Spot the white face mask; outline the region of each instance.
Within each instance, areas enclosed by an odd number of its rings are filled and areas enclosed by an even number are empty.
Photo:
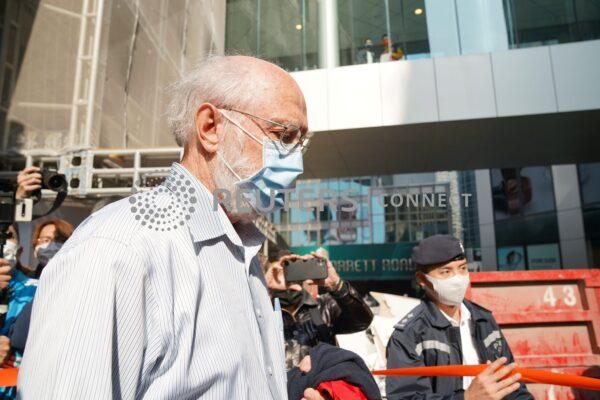
[[[17,243],[10,241],[6,241],[6,242],[3,248],[3,258],[8,261],[13,269],[16,264],[17,260],[17,254],[19,249],[19,245]]]
[[[456,274],[452,277],[447,279],[438,279],[425,274],[425,278],[433,285],[433,294],[428,286],[426,290],[430,292],[433,296],[443,304],[450,306],[459,306],[462,302],[469,284],[469,275]]]

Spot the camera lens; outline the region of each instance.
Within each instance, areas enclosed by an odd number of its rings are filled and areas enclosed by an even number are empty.
[[[49,187],[54,190],[55,190],[61,187],[62,181],[60,178],[61,177],[56,175],[52,177],[51,177],[49,181]]]
[[[49,189],[53,191],[61,191],[67,189],[67,183],[64,175],[58,173],[54,171],[44,171],[43,176],[44,177],[43,182],[44,189]]]

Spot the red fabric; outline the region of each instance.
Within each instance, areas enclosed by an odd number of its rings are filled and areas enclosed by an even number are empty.
[[[322,395],[327,395],[333,400],[368,400],[359,387],[353,385],[341,380],[334,381],[329,381],[323,382],[317,386],[317,391]]]

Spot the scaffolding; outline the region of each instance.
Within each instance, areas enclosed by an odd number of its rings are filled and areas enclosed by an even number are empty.
[[[225,0],[27,0],[32,17],[19,28],[28,41],[21,43],[20,68],[14,82],[6,120],[0,128],[9,133],[9,138],[0,143],[0,152],[6,156],[13,154],[24,155],[27,164],[57,169],[67,177],[70,202],[92,203],[95,199],[124,196],[159,185],[167,174],[172,163],[180,160],[182,149],[174,146],[174,140],[168,132],[164,115],[166,104],[165,87],[173,82],[201,56],[211,52],[222,53],[224,44]],[[267,219],[259,219],[257,225],[273,244],[280,242],[274,227]],[[19,15],[24,0],[7,0],[6,6],[13,16]],[[43,197],[51,197],[53,193],[44,191]]]

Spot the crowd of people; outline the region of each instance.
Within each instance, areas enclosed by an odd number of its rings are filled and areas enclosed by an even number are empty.
[[[256,399],[325,400],[382,399],[380,391],[364,361],[353,352],[336,347],[336,335],[366,330],[374,319],[371,309],[355,288],[338,274],[326,254],[278,252],[261,263],[257,257],[264,238],[252,223],[260,208],[271,188],[287,188],[302,171],[302,154],[307,144],[306,104],[298,87],[288,73],[269,63],[249,56],[210,57],[172,88],[174,98],[168,115],[176,140],[185,149],[181,162],[173,165],[163,185],[109,204],[91,215],[75,229],[65,220],[49,219],[37,224],[32,240],[37,265],[30,267],[19,262],[22,249],[16,224],[9,228],[9,239],[0,262],[0,287],[10,290],[9,312],[0,333],[0,354],[4,367],[21,366],[18,387],[1,388],[1,398],[48,399]],[[387,346],[388,368],[441,365],[490,363],[489,367],[476,378],[388,377],[385,383],[387,399],[532,399],[514,371],[510,349],[490,312],[464,299],[470,275],[461,242],[449,236],[434,236],[423,240],[414,250],[412,258],[417,267],[415,278],[424,291],[423,301],[397,324]],[[256,188],[259,192],[249,212],[212,207],[215,187],[233,191],[239,186]],[[326,278],[286,281],[285,267],[290,261],[316,259],[326,264]],[[29,167],[19,175],[17,196],[23,197],[40,188],[39,170]]]

